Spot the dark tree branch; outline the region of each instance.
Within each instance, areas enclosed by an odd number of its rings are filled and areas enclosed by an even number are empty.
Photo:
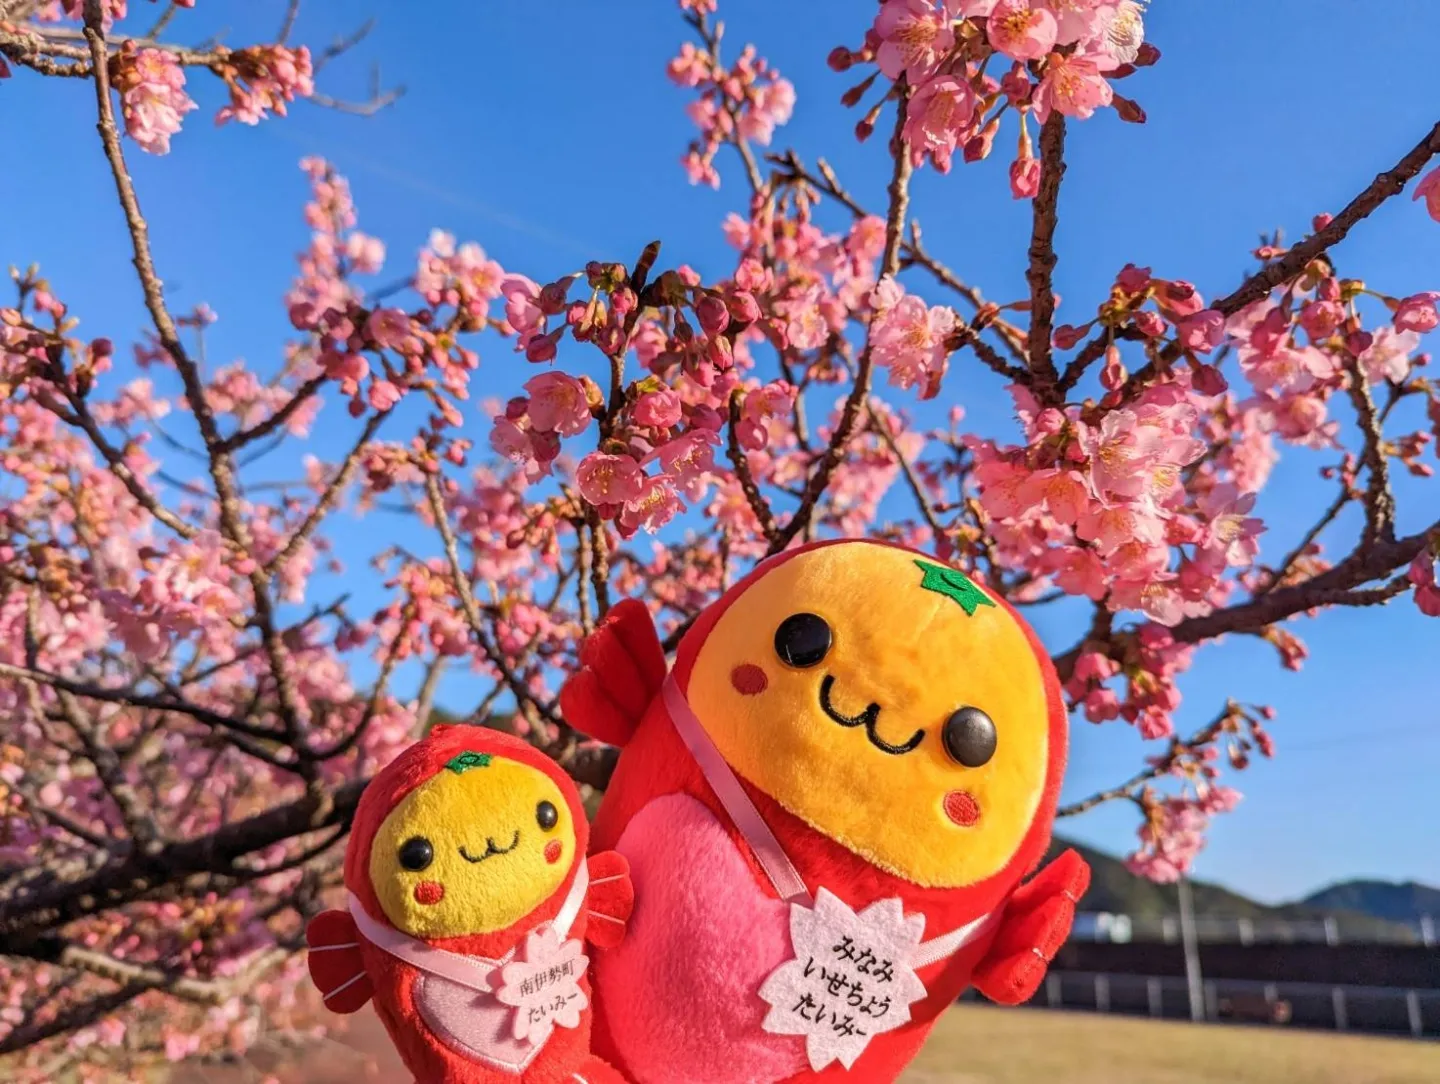
[[[1058,219],[1058,199],[1065,169],[1064,154],[1066,127],[1064,115],[1054,110],[1042,126],[1040,138],[1041,171],[1038,192],[1033,201],[1033,223],[1026,277],[1030,287],[1031,306],[1028,345],[1029,367],[1035,381],[1035,391],[1042,401],[1049,401],[1057,382],[1051,344],[1054,308],[1053,274],[1057,261],[1054,245],[1054,237]]]

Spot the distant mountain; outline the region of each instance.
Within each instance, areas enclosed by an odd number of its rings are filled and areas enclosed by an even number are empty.
[[[1301,901],[1303,906],[1327,910],[1340,910],[1363,913],[1374,917],[1396,921],[1413,922],[1428,914],[1440,922],[1440,889],[1412,882],[1390,882],[1374,880],[1352,880],[1335,884],[1314,893]]]
[[[1265,919],[1312,920],[1333,917],[1341,921],[1348,938],[1397,933],[1394,923],[1412,923],[1427,912],[1440,920],[1440,890],[1421,885],[1363,881],[1342,882],[1293,904],[1265,905],[1211,882],[1190,881],[1196,914],[1204,917]],[[1092,885],[1080,903],[1083,911],[1126,914],[1137,917],[1157,917],[1179,913],[1176,885],[1159,885],[1130,873],[1121,859],[1083,844],[1056,837],[1052,845],[1050,858],[1071,846],[1092,866]]]

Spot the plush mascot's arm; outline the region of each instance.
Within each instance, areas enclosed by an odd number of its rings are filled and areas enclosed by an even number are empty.
[[[583,643],[580,650],[580,669],[567,680],[560,693],[560,706],[567,723],[596,740],[615,746],[626,745],[654,696],[659,692],[668,668],[654,624],[643,602],[637,599],[627,599],[616,604]]]
[[[974,986],[986,998],[1003,1005],[1021,1004],[1035,994],[1044,978],[1048,966],[1069,935],[1078,903],[1089,885],[1090,868],[1075,850],[1067,850],[1029,881],[1018,888],[1006,904],[995,939],[974,973]]]
[[[309,948],[308,967],[312,980],[323,996],[325,1005],[332,1011],[343,1014],[355,1013],[372,998],[373,988],[361,956],[360,937],[355,921],[349,913],[337,910],[327,910],[315,916],[306,927],[305,936]]]
[[[587,915],[586,940],[600,948],[614,947],[623,940],[634,903],[634,891],[630,876],[628,861],[618,851],[603,851],[588,858],[590,885],[586,898]]]

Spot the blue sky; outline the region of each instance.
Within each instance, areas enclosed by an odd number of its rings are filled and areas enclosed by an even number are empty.
[[[544,3],[306,0],[296,37],[320,45],[371,13],[380,20],[373,39],[322,77],[327,92],[363,96],[370,60],[409,92],[395,108],[365,120],[300,105],[289,120],[215,130],[216,88],[198,77],[191,86],[200,104],[166,158],[130,155],[173,307],[207,301],[221,316],[209,336],[210,358],[273,367],[286,330],[280,301],[303,245],[301,155],[323,154],[351,178],[364,229],[388,242],[391,261],[382,282],[405,272],[431,227],[440,226],[543,282],[595,258],[631,261],[647,240],[663,238],[665,263],[688,262],[710,277],[733,266],[717,226],[743,199],[738,164],[725,159],[721,192],[690,188],[677,162],[691,133],[682,95],[663,73],[685,31],[670,0]],[[1123,87],[1149,111],[1148,126],[1121,125],[1111,113],[1073,127],[1059,230],[1061,318],[1082,322],[1126,261],[1195,281],[1208,296],[1227,291],[1246,272],[1258,233],[1278,226],[1297,236],[1317,211],[1335,211],[1434,124],[1433,46],[1440,14],[1429,0],[1268,0],[1264,3],[1157,0],[1148,22],[1164,60]],[[1239,777],[1246,801],[1216,826],[1196,873],[1273,901],[1358,874],[1440,882],[1440,849],[1433,844],[1440,756],[1436,677],[1440,627],[1404,601],[1379,610],[1329,614],[1297,625],[1313,652],[1302,674],[1281,671],[1272,651],[1254,641],[1206,647],[1185,680],[1181,730],[1201,725],[1227,696],[1275,705],[1280,756]],[[39,262],[89,333],[130,341],[144,318],[120,219],[93,127],[93,92],[87,83],[25,75],[0,86],[0,107],[24,129],[27,153],[0,170],[0,263]],[[823,65],[833,44],[857,44],[875,8],[871,0],[722,0],[729,52],[752,40],[798,88],[796,118],[776,136],[810,160],[823,153],[862,202],[880,208],[886,174],[879,140],[860,146],[849,133],[856,117],[837,103],[848,82]],[[989,164],[917,176],[914,208],[934,252],[996,300],[1022,296],[1029,207],[1010,201],[1004,179],[1012,129]],[[1336,251],[1341,271],[1397,295],[1440,286],[1440,228],[1411,203],[1394,200]],[[1290,453],[1260,503],[1268,555],[1289,549],[1329,493],[1316,479],[1317,457]],[[1134,771],[1143,745],[1126,726],[1096,727],[1078,723],[1067,796],[1078,797]],[[285,0],[211,1],[176,21],[179,34],[198,40],[225,23],[229,43],[265,40],[279,23]],[[960,356],[945,386],[943,405],[960,401],[978,431],[1005,434],[1010,402],[990,372]],[[1061,830],[1115,851],[1129,848],[1136,821],[1130,808],[1110,808],[1064,824]],[[482,356],[481,393],[510,395],[532,370],[493,344]],[[1399,481],[1402,531],[1440,511],[1440,487]],[[1043,637],[1058,650],[1075,640],[1077,613],[1063,607],[1034,615]],[[349,420],[327,408],[315,440],[322,452],[349,440]],[[441,699],[462,708],[475,701],[474,682],[461,676],[445,687]],[[418,548],[429,544],[404,520],[375,519]],[[1347,545],[1358,525],[1343,516],[1330,538]],[[481,441],[487,428],[477,412],[470,424]],[[367,588],[349,582],[363,611]]]

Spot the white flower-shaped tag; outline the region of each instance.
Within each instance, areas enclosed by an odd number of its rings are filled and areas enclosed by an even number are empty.
[[[538,1046],[544,1043],[555,1027],[575,1028],[579,1026],[581,1014],[588,1004],[588,998],[578,984],[588,965],[588,957],[582,954],[582,944],[576,939],[561,941],[553,926],[547,925],[527,934],[523,952],[500,969],[501,985],[495,996],[501,1003],[515,1007],[511,1033],[516,1040],[526,1040]]]
[[[849,1070],[873,1036],[903,1026],[910,1018],[909,1005],[927,995],[924,985],[909,963],[924,933],[924,915],[906,916],[899,898],[877,901],[858,914],[826,889],[820,888],[813,907],[791,903],[790,929],[794,958],[773,971],[760,988],[759,996],[771,1006],[762,1027],[772,1034],[805,1036],[809,1062],[817,1073],[837,1059]]]

